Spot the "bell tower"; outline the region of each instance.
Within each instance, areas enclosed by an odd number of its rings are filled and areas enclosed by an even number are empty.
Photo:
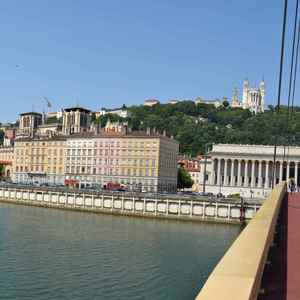
[[[234,107],[239,107],[240,105],[238,99],[238,91],[236,87],[235,87],[233,91],[233,94],[231,106]]]
[[[248,108],[249,105],[248,100],[249,87],[249,83],[248,79],[245,79],[243,82],[243,96],[242,100],[243,108]]]
[[[264,112],[265,96],[265,83],[263,78],[262,81],[261,81],[259,86],[261,98],[261,104],[260,104],[261,106],[260,111],[263,112]]]

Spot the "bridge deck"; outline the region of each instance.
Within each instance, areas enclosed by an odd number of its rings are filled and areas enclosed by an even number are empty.
[[[264,293],[258,298],[261,300],[278,300],[300,300],[300,193],[291,193],[287,197],[288,201],[284,201],[279,221],[279,225],[277,229],[277,234],[275,240],[275,245],[270,253],[269,259],[271,263],[266,266],[263,277],[262,286]]]

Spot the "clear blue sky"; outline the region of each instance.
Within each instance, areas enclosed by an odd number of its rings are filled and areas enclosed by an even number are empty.
[[[277,91],[280,39],[283,0],[212,0],[208,1],[196,0],[126,0],[62,0],[28,0],[24,1],[10,0],[0,2],[0,32],[1,44],[0,67],[0,94],[1,108],[0,121],[14,121],[19,113],[31,110],[33,104],[36,111],[42,110],[44,105],[43,95],[53,100],[53,110],[77,104],[90,108],[113,107],[122,105],[141,104],[145,99],[155,97],[163,102],[169,99],[193,99],[199,96],[206,98],[231,97],[233,88],[237,86],[241,95],[242,81],[247,76],[252,84],[258,83],[264,74],[267,90],[267,103],[274,103]],[[290,1],[290,11],[294,6],[294,1]]]

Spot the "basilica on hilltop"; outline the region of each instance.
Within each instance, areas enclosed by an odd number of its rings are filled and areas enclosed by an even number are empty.
[[[248,79],[246,79],[243,83],[243,88],[242,99],[241,103],[238,99],[238,92],[236,88],[234,89],[233,96],[231,104],[231,107],[239,107],[244,109],[248,109],[252,112],[256,114],[259,113],[264,112],[265,94],[265,83],[263,79],[260,83],[258,87],[251,87],[250,88]]]

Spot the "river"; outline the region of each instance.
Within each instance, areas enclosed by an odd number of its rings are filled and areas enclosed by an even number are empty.
[[[115,216],[32,207],[0,203],[0,298],[7,300],[39,299],[43,300],[62,299],[82,300],[89,299],[113,299],[189,300],[194,299],[215,265],[241,231],[240,226],[205,223],[197,223]]]

